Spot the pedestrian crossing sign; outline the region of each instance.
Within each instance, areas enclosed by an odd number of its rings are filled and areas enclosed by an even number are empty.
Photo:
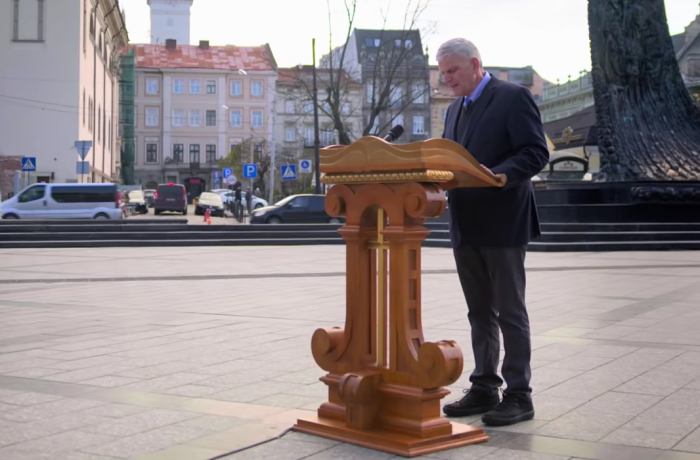
[[[281,169],[282,177],[283,180],[297,180],[296,165],[292,164],[288,164],[286,165],[282,165]]]
[[[27,172],[32,171],[36,171],[36,158],[34,157],[24,157],[22,158],[21,167],[22,171]]]

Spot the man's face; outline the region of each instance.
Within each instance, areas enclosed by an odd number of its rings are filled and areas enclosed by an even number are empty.
[[[481,74],[479,71],[480,66],[478,58],[469,58],[459,55],[450,55],[438,60],[438,66],[440,71],[443,75],[444,81],[452,90],[455,96],[468,96],[475,90],[479,83]]]

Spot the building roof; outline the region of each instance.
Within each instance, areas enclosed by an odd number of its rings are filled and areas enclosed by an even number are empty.
[[[544,130],[555,146],[556,150],[572,148],[587,145],[597,145],[596,114],[594,105],[582,110],[568,117],[552,121],[544,124]]]
[[[136,44],[129,47],[135,51],[135,67],[142,69],[201,69],[224,70],[269,71],[277,70],[277,66],[269,44],[251,47],[233,46],[232,45],[207,47],[194,45],[178,45],[173,49],[167,49],[165,44]]]
[[[398,39],[409,39],[413,41],[413,49],[423,53],[422,48],[421,35],[419,30],[384,29],[356,29],[352,30],[358,45],[362,45],[366,39],[376,39],[380,38],[392,41]]]
[[[313,72],[313,66],[309,65],[304,65],[299,67],[283,68],[278,68],[278,83],[293,83],[312,78]],[[323,68],[317,68],[316,72],[318,79],[327,82],[330,80],[330,70]],[[342,71],[341,76],[343,83],[360,85],[360,83],[353,79],[344,71]],[[339,69],[333,69],[333,76],[335,79],[338,75]]]

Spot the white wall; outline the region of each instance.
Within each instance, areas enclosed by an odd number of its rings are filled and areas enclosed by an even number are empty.
[[[192,4],[192,0],[149,0],[151,23],[151,44],[165,44],[166,39],[175,39],[178,44],[190,44],[190,9]]]
[[[79,77],[80,21],[79,2],[58,2],[45,1],[44,42],[13,42],[13,1],[0,1],[0,55],[2,59],[0,70],[0,155],[37,157],[37,172],[34,177],[55,175],[55,182],[76,178],[75,172],[77,157],[73,144],[78,137],[78,120],[82,110],[79,92]],[[20,22],[34,22],[34,18],[20,18]],[[33,10],[29,8],[20,12]]]

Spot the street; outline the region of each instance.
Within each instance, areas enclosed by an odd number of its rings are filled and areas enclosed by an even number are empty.
[[[208,460],[280,435],[301,416],[309,416],[328,395],[310,351],[311,334],[319,327],[343,326],[345,315],[345,248],[341,246],[305,247],[156,248],[3,250],[0,254],[0,457],[4,460],[117,460]],[[615,460],[619,459],[700,460],[700,314],[700,256],[697,252],[621,253],[528,253],[528,301],[532,332],[535,420],[510,427],[487,429],[490,441],[429,456],[433,459]],[[443,404],[461,396],[473,364],[466,309],[449,249],[424,249],[422,257],[423,326],[426,340],[456,339],[464,357],[464,372]],[[281,438],[228,457],[235,460],[256,458],[303,459],[390,459],[391,455],[289,432]],[[478,416],[458,421],[480,426]]]

